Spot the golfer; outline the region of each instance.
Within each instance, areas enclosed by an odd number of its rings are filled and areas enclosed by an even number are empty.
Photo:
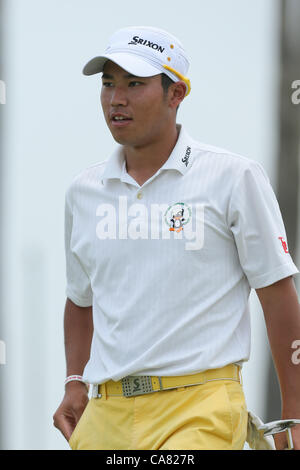
[[[282,393],[282,418],[300,418],[300,366],[292,361],[292,343],[300,337],[300,307],[293,277],[298,271],[289,253],[286,233],[279,206],[264,168],[257,162],[243,156],[196,141],[176,119],[178,107],[193,96],[188,75],[189,61],[180,40],[167,32],[151,27],[129,27],[113,34],[104,53],[88,62],[83,71],[85,75],[102,73],[101,104],[107,126],[117,144],[111,155],[102,154],[101,162],[88,167],[74,178],[66,191],[65,210],[65,239],[67,284],[64,323],[66,360],[65,396],[54,416],[54,424],[68,441],[72,449],[118,450],[195,449],[243,449],[247,433],[247,408],[241,379],[243,363],[250,358],[250,314],[248,302],[251,289],[255,289],[262,306],[271,348]],[[292,430],[295,447],[300,449],[300,428],[296,425]],[[277,449],[286,447],[285,436],[281,432],[276,439]],[[206,112],[194,102],[194,118]]]

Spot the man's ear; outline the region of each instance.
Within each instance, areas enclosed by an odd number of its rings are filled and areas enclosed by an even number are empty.
[[[170,86],[169,91],[169,103],[171,107],[176,109],[181,103],[185,97],[186,93],[186,86],[184,82],[182,81],[177,81],[179,82],[175,82]]]

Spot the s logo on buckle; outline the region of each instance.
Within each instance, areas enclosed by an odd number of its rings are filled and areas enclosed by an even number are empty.
[[[122,387],[123,395],[128,397],[131,396],[139,395],[147,393],[151,393],[153,390],[152,384],[150,376],[126,376],[128,377],[124,377],[121,381],[122,383]]]
[[[134,392],[138,391],[142,391],[141,390],[140,382],[138,378],[137,378],[133,380],[133,382],[135,386],[132,391]]]

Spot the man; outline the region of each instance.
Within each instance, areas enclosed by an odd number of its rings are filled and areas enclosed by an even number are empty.
[[[74,178],[66,193],[66,239],[67,297],[64,320],[67,373],[64,398],[54,416],[54,422],[74,449],[243,449],[247,431],[247,408],[240,378],[241,365],[250,358],[250,325],[248,300],[251,288],[255,288],[261,302],[282,392],[282,418],[300,418],[300,389],[299,368],[291,360],[293,340],[300,338],[300,315],[298,299],[292,276],[299,272],[288,252],[286,234],[279,207],[267,175],[260,164],[247,158],[194,141],[176,121],[177,108],[192,90],[187,75],[189,63],[181,43],[167,32],[145,26],[121,29],[113,35],[103,56],[92,59],[84,68],[84,74],[89,75],[102,72],[101,103],[107,125],[119,146],[109,159],[86,169]],[[295,447],[300,449],[300,431],[298,426],[293,429]],[[286,447],[284,434],[277,438],[277,448]],[[86,384],[92,384],[92,396],[89,400]]]

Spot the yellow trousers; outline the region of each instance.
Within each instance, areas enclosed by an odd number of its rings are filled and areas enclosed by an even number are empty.
[[[196,385],[131,397],[102,396],[101,398],[91,398],[72,435],[69,442],[70,446],[73,450],[181,450],[239,450],[243,449],[247,433],[247,408],[242,385],[238,382],[230,380],[219,380]]]

